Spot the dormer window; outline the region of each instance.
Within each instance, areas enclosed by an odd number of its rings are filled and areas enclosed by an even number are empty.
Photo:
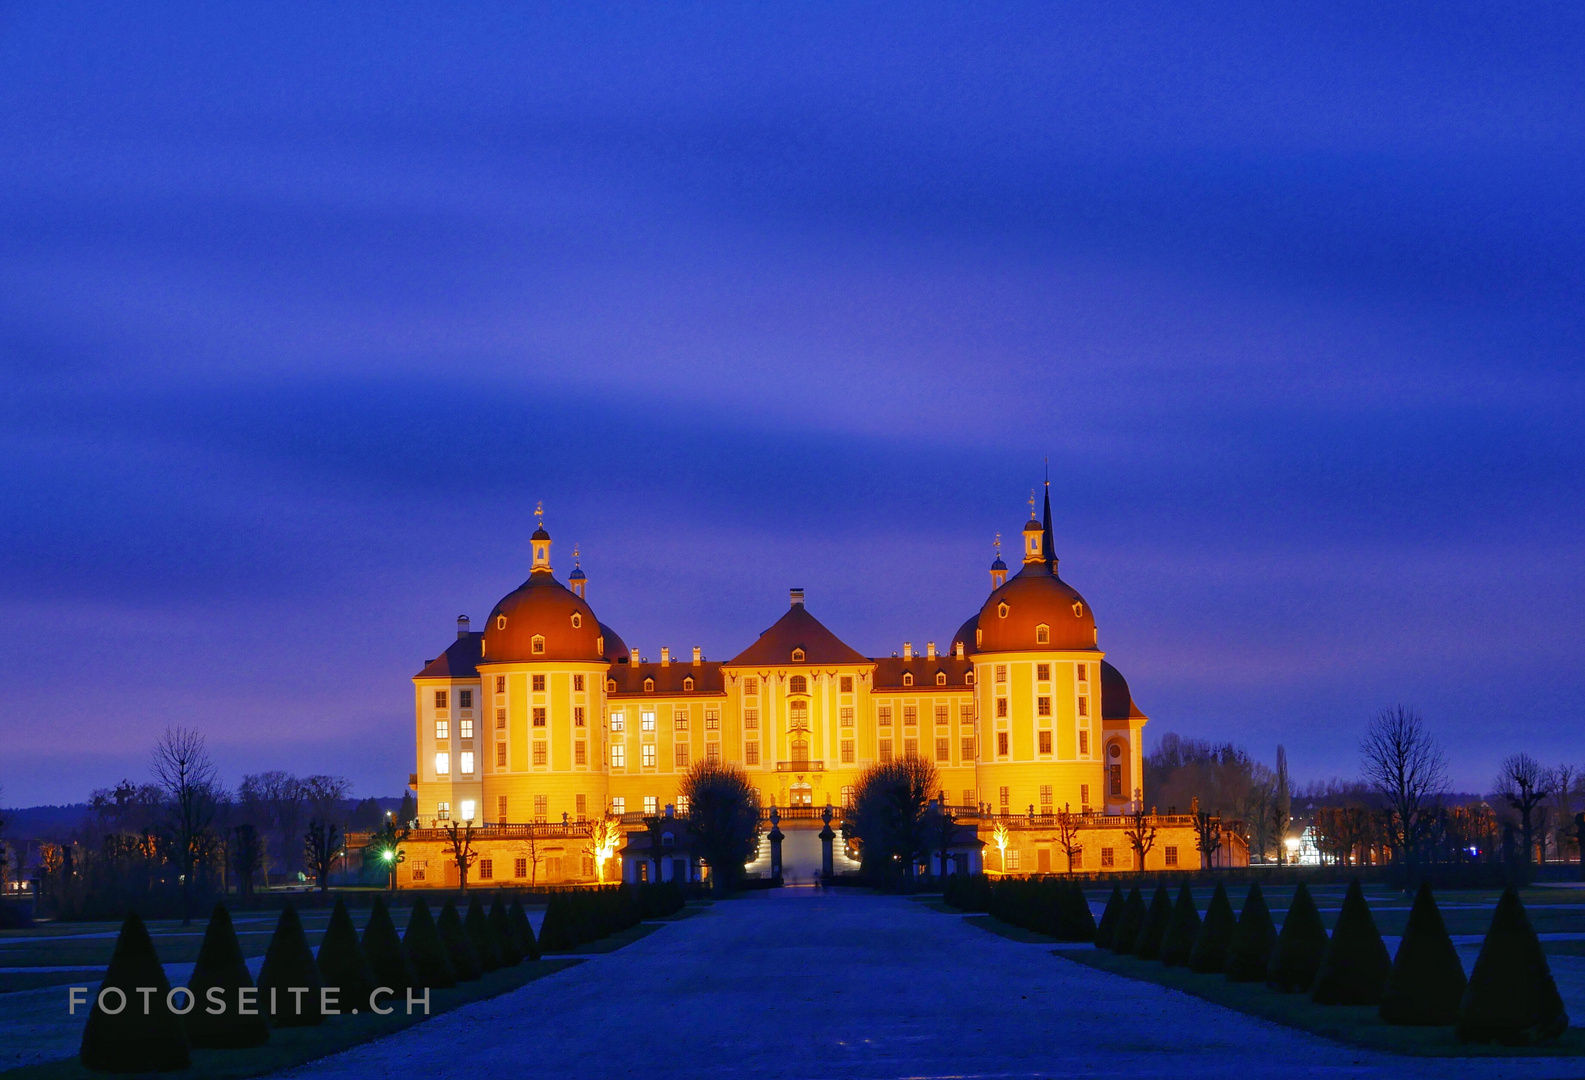
[[[1050,629],[1048,624],[1039,624],[1036,628],[1035,636],[1037,644],[1048,644],[1050,640]]]
[[[690,676],[684,678],[683,685],[684,692],[690,692],[694,690],[694,679]]]
[[[975,682],[975,673],[971,670],[965,673],[965,681],[966,685],[973,685]]]
[[[545,638],[541,635],[535,635],[531,640],[531,653],[537,655],[541,655],[545,653]]]
[[[606,685],[607,693],[615,693],[617,688],[616,683],[614,679],[608,679]]]
[[[998,611],[999,617],[1004,618],[1008,617],[1010,610],[1009,605],[1003,601],[999,606]]]
[[[803,694],[807,693],[807,681],[805,676],[799,675],[793,675],[789,681],[789,692],[793,694]]]
[[[575,611],[571,616],[571,624],[574,629],[581,628],[581,613]]]
[[[806,656],[805,650],[801,648],[795,648],[792,652],[791,656],[792,662],[799,663],[805,662]]]
[[[936,686],[943,686],[947,685],[947,676],[945,672],[937,672],[936,677]]]
[[[645,692],[653,692],[655,689],[655,684],[653,678],[646,678],[644,682],[644,688]]]
[[[904,686],[910,687],[914,685],[914,675],[910,672],[904,672],[902,681]]]
[[[497,616],[496,625],[498,630],[504,630],[507,624],[507,617],[503,614]]]
[[[1073,605],[1073,610],[1075,617],[1082,617],[1084,608],[1082,601],[1075,601]]]

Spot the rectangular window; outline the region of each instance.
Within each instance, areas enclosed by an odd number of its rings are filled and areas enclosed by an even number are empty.
[[[999,732],[997,735],[997,748],[999,757],[1006,757],[1009,752],[1009,732]]]
[[[707,708],[704,715],[705,719],[705,726],[706,730],[719,730],[720,722],[720,717],[719,710],[715,709]]]
[[[1004,813],[1010,805],[1010,787],[1002,785],[999,789],[999,801]]]
[[[641,711],[641,731],[652,732],[656,730],[656,713],[652,710]]]
[[[674,765],[676,768],[683,769],[687,768],[689,763],[689,748],[687,744],[683,743],[677,743],[674,748]]]
[[[749,677],[744,679],[744,694],[751,696],[756,695],[758,691],[758,680],[754,677]]]
[[[1168,867],[1177,867],[1179,864],[1178,860],[1179,850],[1177,846],[1171,845],[1165,846],[1165,865]]]
[[[573,679],[573,690],[576,692],[583,692],[585,689],[585,676],[582,674],[574,674]]]
[[[950,738],[938,737],[935,741],[936,749],[935,754],[937,761],[943,764],[949,763],[950,759]]]
[[[960,706],[960,722],[965,723],[969,723],[973,721],[974,711],[972,704],[964,704]]]
[[[474,723],[471,719],[459,720],[459,736],[463,739],[472,739]]]
[[[575,740],[574,747],[575,751],[574,764],[582,766],[587,764],[587,745],[586,740]]]
[[[521,879],[527,877],[528,871],[528,861],[526,857],[518,857],[514,859],[514,877]]]
[[[974,761],[975,755],[975,741],[973,736],[966,736],[961,739],[961,746],[962,762],[966,764]]]
[[[1052,785],[1046,784],[1039,787],[1040,803],[1043,812],[1049,813],[1053,804],[1053,790]]]
[[[1077,715],[1081,717],[1088,717],[1088,698],[1080,696],[1077,700]]]
[[[1051,716],[1051,700],[1049,696],[1041,696],[1037,698],[1037,715],[1047,717]]]
[[[999,684],[1004,684],[1007,680],[1007,666],[1004,664],[999,664],[995,666],[995,682]]]
[[[1038,741],[1039,753],[1044,754],[1052,754],[1052,732],[1048,730],[1043,730],[1038,732]]]
[[[906,758],[914,758],[918,756],[918,740],[915,738],[905,738],[903,746],[903,753]]]
[[[483,858],[478,861],[479,877],[482,880],[493,880],[493,859],[487,858]]]
[[[1008,699],[1004,697],[1000,697],[996,699],[996,718],[1006,718],[1008,715]]]
[[[1081,729],[1078,734],[1078,751],[1080,755],[1088,755],[1089,751],[1089,732]]]
[[[508,810],[508,797],[503,795],[497,797],[497,821],[503,823],[507,822],[508,818],[507,814]]]
[[[878,706],[877,713],[877,721],[879,726],[888,727],[892,725],[892,710],[890,706]]]
[[[471,689],[462,689],[458,691],[459,699],[459,709],[471,709],[473,706],[473,693]]]
[[[855,711],[853,707],[842,707],[840,710],[840,726],[846,728],[853,728],[855,720]]]
[[[573,711],[574,715],[574,726],[580,728],[586,727],[586,719],[585,708],[582,706],[575,706]]]
[[[496,744],[496,764],[497,768],[505,768],[507,764],[507,747],[505,742]]]
[[[758,742],[749,742],[745,744],[745,764],[756,766],[760,764],[760,746]]]
[[[543,707],[536,707],[532,709],[532,726],[538,728],[542,728],[546,727],[547,710]]]
[[[712,763],[717,763],[720,759],[720,743],[711,742],[706,744],[706,761]]]
[[[963,801],[962,805],[967,806],[977,806],[976,792],[972,789],[966,789],[963,793]]]
[[[437,752],[434,759],[435,771],[437,775],[442,776],[449,775],[450,769],[450,755],[446,752]]]
[[[581,822],[586,820],[586,794],[580,793],[575,795],[575,816],[576,820]]]
[[[745,730],[757,730],[759,725],[758,709],[744,709],[744,724]]]
[[[689,718],[686,710],[679,708],[674,713],[674,730],[687,731],[689,724]]]
[[[542,740],[533,742],[533,764],[536,766],[545,766],[547,763],[547,743]]]
[[[548,817],[548,795],[536,795],[534,798],[534,810],[536,822],[542,823],[546,821]]]
[[[853,676],[841,676],[839,682],[839,689],[841,693],[853,693]]]
[[[641,767],[650,768],[655,767],[656,763],[656,749],[654,744],[650,743],[646,743],[641,746]]]
[[[945,704],[937,704],[934,709],[934,714],[936,725],[944,725],[949,723],[949,706]]]
[[[1037,681],[1044,682],[1050,681],[1051,675],[1050,673],[1051,669],[1049,664],[1043,663],[1037,665],[1037,673],[1036,675]]]
[[[461,803],[461,820],[465,822],[471,822],[475,820],[476,810],[476,806],[474,800],[463,800]]]
[[[854,747],[855,745],[853,739],[841,740],[840,747],[840,760],[842,764],[853,764],[855,759]]]
[[[1102,868],[1111,868],[1115,866],[1115,849],[1110,847],[1101,847],[1101,864]]]
[[[442,801],[437,804],[437,808],[436,815],[439,820],[449,820],[450,816],[449,807],[449,802]]]
[[[617,710],[610,713],[610,730],[614,732],[620,732],[624,730],[625,718],[623,711]]]
[[[437,720],[435,723],[435,738],[438,740],[444,740],[449,738],[449,720]]]
[[[437,709],[446,709],[448,706],[448,692],[444,690],[438,690],[434,692],[434,707]]]
[[[542,674],[531,675],[531,680],[532,692],[541,693],[546,690],[546,676]]]
[[[1081,663],[1076,666],[1076,680],[1079,682],[1087,682],[1087,665]]]
[[[879,741],[879,757],[881,762],[890,762],[892,759],[892,741],[888,739],[884,739]]]
[[[495,690],[496,694],[506,694],[506,676],[497,676],[495,680]]]
[[[1019,850],[1010,848],[1006,852],[1006,867],[1008,871],[1015,872],[1019,871],[1020,867],[1020,854]]]
[[[903,708],[903,721],[905,726],[917,726],[917,707],[910,705]]]
[[[547,881],[556,881],[562,879],[562,868],[563,862],[562,857],[547,857],[545,861],[546,867],[545,872]]]
[[[643,801],[644,803],[644,813],[648,815],[656,815],[659,811],[659,805],[658,796],[645,796]]]
[[[625,814],[625,797],[621,796],[614,796],[611,800],[611,812],[619,816]]]
[[[1109,786],[1111,797],[1118,798],[1123,796],[1122,785],[1122,766],[1118,763],[1114,763],[1109,766]]]
[[[427,861],[415,861],[412,865],[412,879],[415,881],[421,881],[426,880],[427,872]]]
[[[507,710],[504,708],[498,708],[496,711],[496,728],[503,731],[507,725]]]

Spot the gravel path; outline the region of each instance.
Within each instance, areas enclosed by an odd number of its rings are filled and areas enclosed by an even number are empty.
[[[307,1077],[451,1077],[510,1076],[692,1078],[715,1076],[796,1077],[1012,1077],[1083,1076],[1154,1077],[1352,1077],[1454,1080],[1495,1077],[1585,1077],[1585,1059],[1457,1061],[1393,1057],[1357,1050],[1231,1012],[1194,998],[1064,961],[1048,946],[1013,943],[906,899],[787,888],[720,904],[631,945],[492,1000],[468,1006],[398,1035],[286,1074]]]

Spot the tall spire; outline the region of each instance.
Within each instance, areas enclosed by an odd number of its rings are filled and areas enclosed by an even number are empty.
[[[1047,459],[1047,466],[1045,484],[1042,543],[1046,567],[1054,572],[1056,567],[1049,487],[1049,459]]]

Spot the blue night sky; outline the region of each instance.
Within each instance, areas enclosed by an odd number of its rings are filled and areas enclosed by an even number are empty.
[[[1103,649],[1129,678],[1150,729],[1238,741],[1266,761],[1285,743],[1298,780],[1354,775],[1362,726],[1383,705],[1417,704],[1446,746],[1457,786],[1485,789],[1501,755],[1525,748],[1548,761],[1580,761],[1585,232],[1585,11],[1577,5],[1124,5],[690,6],[0,5],[0,675],[4,802],[70,801],[147,768],[149,746],[168,723],[204,730],[227,781],[264,767],[348,774],[360,794],[397,795],[412,764],[411,674],[526,576],[535,502],[543,499],[561,576],[581,543],[595,610],[646,656],[697,645],[725,660],[781,614],[791,585],[838,635],[873,655],[947,637],[984,600],[994,533],[1016,536],[1048,455],[1061,568],[1097,611]]]

